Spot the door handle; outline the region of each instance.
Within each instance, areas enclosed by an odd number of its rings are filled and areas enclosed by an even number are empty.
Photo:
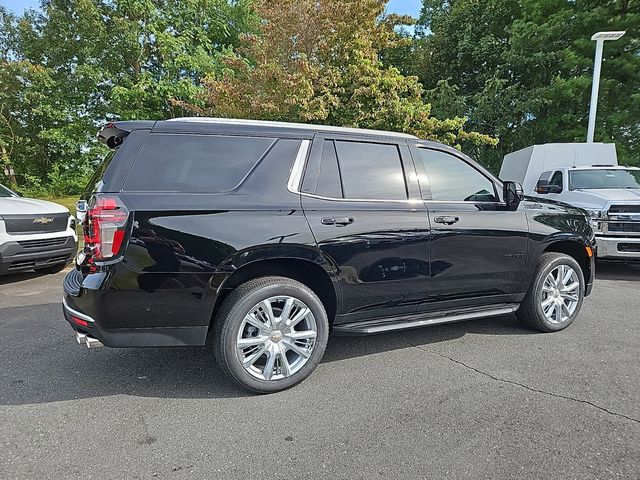
[[[354,223],[355,219],[352,217],[338,217],[336,218],[326,217],[321,219],[321,223],[324,225],[345,226]]]
[[[434,222],[437,223],[449,225],[455,224],[455,223],[459,222],[460,218],[456,216],[439,216],[434,218]]]

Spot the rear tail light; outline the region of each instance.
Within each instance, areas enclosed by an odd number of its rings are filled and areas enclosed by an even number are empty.
[[[90,199],[86,216],[83,223],[85,250],[90,256],[92,260],[110,259],[120,251],[125,237],[125,232],[129,211],[120,198],[114,195],[102,194],[97,194]]]

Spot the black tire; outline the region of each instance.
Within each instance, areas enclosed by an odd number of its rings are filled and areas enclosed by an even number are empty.
[[[219,365],[228,376],[246,389],[259,393],[270,393],[287,389],[299,383],[308,377],[319,363],[323,355],[328,341],[329,325],[325,308],[314,292],[303,284],[290,278],[275,276],[267,276],[248,281],[236,288],[223,302],[214,319],[214,354]],[[259,379],[250,374],[243,366],[236,352],[236,340],[244,319],[251,309],[262,301],[272,297],[286,295],[300,300],[311,310],[316,324],[317,334],[311,354],[300,369],[288,377],[272,380]]]
[[[561,253],[549,252],[543,254],[540,258],[534,274],[532,282],[526,295],[517,313],[519,319],[532,328],[544,332],[553,332],[561,330],[565,328],[571,324],[579,314],[584,299],[585,287],[585,283],[583,273],[581,267],[573,257]],[[573,312],[566,320],[555,323],[549,320],[544,314],[542,305],[543,285],[545,280],[549,274],[557,268],[563,265],[569,266],[577,274],[579,285],[577,306]]]
[[[48,274],[55,274],[61,272],[65,268],[67,264],[65,263],[59,263],[61,264],[57,264],[45,267],[35,268],[34,270],[39,273]]]

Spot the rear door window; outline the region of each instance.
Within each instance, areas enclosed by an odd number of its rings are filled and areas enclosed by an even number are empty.
[[[343,198],[352,199],[403,200],[407,199],[407,191],[400,154],[397,145],[365,142],[343,141],[335,140],[335,145],[342,184]]]
[[[201,135],[152,134],[134,165],[125,185],[125,191],[157,191],[191,193],[213,193],[231,190],[237,187],[275,142],[274,138],[230,136]]]
[[[343,198],[342,185],[334,142],[330,140],[324,140],[320,168],[316,193],[321,196],[332,198]]]

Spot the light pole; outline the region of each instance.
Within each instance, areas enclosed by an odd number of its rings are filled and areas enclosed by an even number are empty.
[[[587,137],[587,143],[593,143],[594,137],[598,94],[603,50],[603,45],[605,41],[616,40],[622,37],[627,31],[613,31],[611,32],[598,32],[591,37],[591,40],[596,41],[596,49],[595,53],[593,77],[592,90],[590,104],[590,108]]]

